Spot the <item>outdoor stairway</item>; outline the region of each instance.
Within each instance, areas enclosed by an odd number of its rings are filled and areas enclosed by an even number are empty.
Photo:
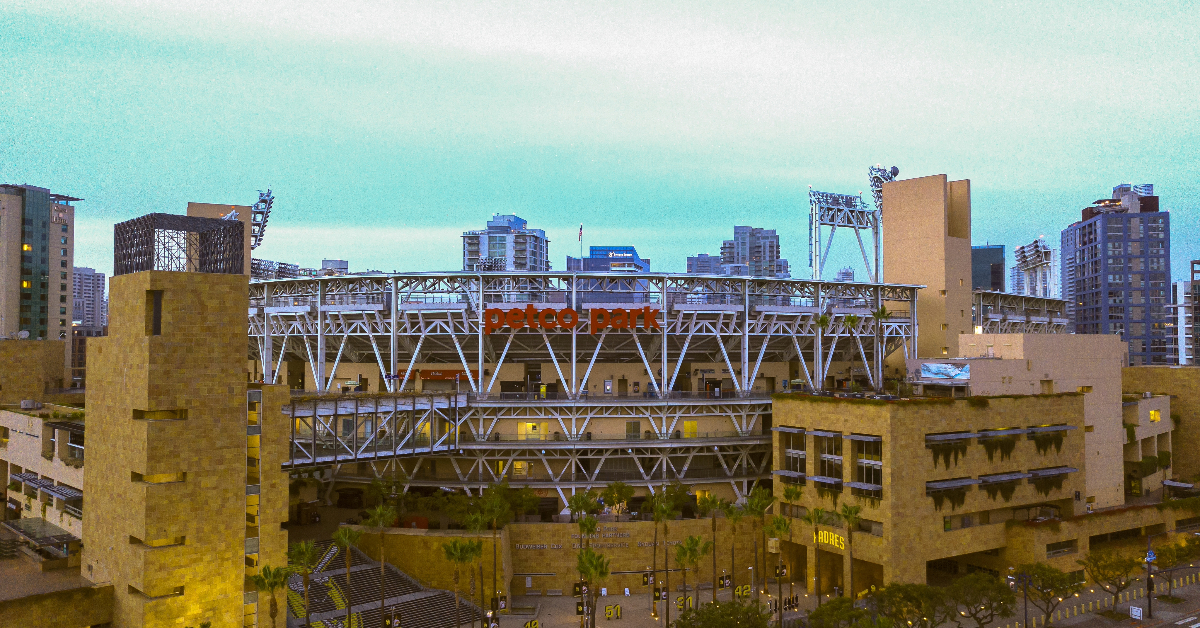
[[[18,541],[14,538],[0,538],[0,559],[5,559],[16,558],[18,554]]]
[[[312,628],[339,628],[344,626],[348,596],[351,612],[351,626],[380,626],[380,565],[355,549],[351,553],[350,586],[347,596],[345,558],[341,551],[328,540],[316,544],[320,558],[316,570],[310,577],[310,615]],[[433,628],[453,628],[455,609],[453,592],[422,587],[413,579],[390,564],[386,564],[384,575],[384,616],[390,617],[393,610],[398,610],[405,626],[412,625]],[[292,627],[303,626],[304,593],[301,575],[292,575],[288,580],[287,609],[287,626]],[[465,624],[482,616],[480,609],[464,597],[461,590],[458,611],[460,622]]]

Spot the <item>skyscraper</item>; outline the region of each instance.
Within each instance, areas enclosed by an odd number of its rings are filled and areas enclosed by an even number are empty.
[[[28,332],[28,338],[68,340],[73,314],[72,287],[74,208],[71,203],[82,199],[51,193],[48,189],[27,185],[2,184],[0,188],[0,307],[0,337],[11,337],[21,332]]]
[[[1173,282],[1169,317],[1173,324],[1168,326],[1170,349],[1169,362],[1181,365],[1197,365],[1195,334],[1200,302],[1200,260],[1192,260],[1190,280]]]
[[[972,272],[972,289],[983,290],[1005,292],[1004,270],[1005,264],[1005,245],[983,245],[971,247]]]
[[[97,273],[94,269],[85,267],[74,267],[73,272],[73,297],[74,319],[80,326],[89,327],[103,327],[107,325],[107,317],[105,293],[106,283],[106,276],[102,273]]]
[[[528,228],[527,221],[515,215],[496,215],[488,221],[486,229],[463,232],[463,269],[474,271],[502,271],[506,270],[544,272],[552,270],[548,255],[548,242],[544,230]]]
[[[590,246],[588,256],[581,259],[569,256],[566,259],[566,271],[595,272],[650,272],[650,259],[640,258],[634,246]]]
[[[701,253],[695,256],[691,256],[687,258],[687,274],[693,274],[720,275],[725,273],[721,267],[721,258],[717,256]]]
[[[1120,334],[1129,344],[1130,365],[1169,363],[1167,304],[1170,274],[1170,225],[1168,212],[1159,211],[1159,200],[1150,184],[1137,186],[1127,184],[1114,187],[1112,199],[1100,199],[1082,211],[1082,219],[1061,231],[1061,272],[1063,292],[1075,333]]]
[[[721,260],[723,265],[744,264],[748,269],[743,272],[730,272],[727,274],[747,274],[754,277],[764,277],[783,278],[790,277],[787,260],[780,257],[780,249],[779,238],[776,231],[746,226],[734,226],[734,239],[724,241],[721,248]]]

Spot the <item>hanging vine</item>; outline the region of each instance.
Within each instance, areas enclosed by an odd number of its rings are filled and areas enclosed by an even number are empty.
[[[1005,502],[1009,502],[1014,494],[1017,485],[1017,481],[1013,481],[992,483],[984,485],[984,488],[990,498],[994,501],[998,495],[1002,497]]]
[[[1055,432],[1037,433],[1033,434],[1031,437],[1035,444],[1038,453],[1043,455],[1047,454],[1051,446],[1055,447],[1056,453],[1061,453],[1063,441],[1063,431],[1053,431]]]
[[[989,462],[994,462],[994,455],[996,451],[1000,452],[1002,461],[1009,459],[1016,446],[1017,440],[1015,436],[1004,437],[981,439],[983,445],[987,454]]]
[[[1043,496],[1048,496],[1051,490],[1060,490],[1062,487],[1064,475],[1057,475],[1053,476],[1036,478],[1033,483],[1038,493]]]
[[[1137,440],[1136,436],[1136,432],[1137,424],[1123,423],[1126,433],[1127,439],[1126,444],[1135,442]]]
[[[933,456],[933,462],[936,469],[940,457],[944,466],[948,470],[951,465],[951,459],[956,467],[960,457],[965,458],[970,440],[962,440],[934,442],[927,445],[932,452]]]
[[[965,503],[967,488],[963,487],[946,489],[933,492],[929,495],[933,498],[935,510],[940,511],[947,500],[950,504],[953,511]]]

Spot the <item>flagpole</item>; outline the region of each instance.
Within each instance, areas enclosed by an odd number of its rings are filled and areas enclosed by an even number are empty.
[[[583,225],[581,222],[579,233],[580,257],[580,268],[583,269],[583,244],[582,240],[583,232]]]

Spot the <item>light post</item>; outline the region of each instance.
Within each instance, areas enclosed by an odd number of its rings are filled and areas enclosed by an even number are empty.
[[[1020,573],[1015,576],[1009,576],[1009,581],[1015,585],[1022,587],[1024,600],[1023,603],[1024,623],[1021,628],[1028,628],[1028,588],[1030,581],[1030,575],[1025,573]],[[1015,570],[1010,567],[1010,572]]]

